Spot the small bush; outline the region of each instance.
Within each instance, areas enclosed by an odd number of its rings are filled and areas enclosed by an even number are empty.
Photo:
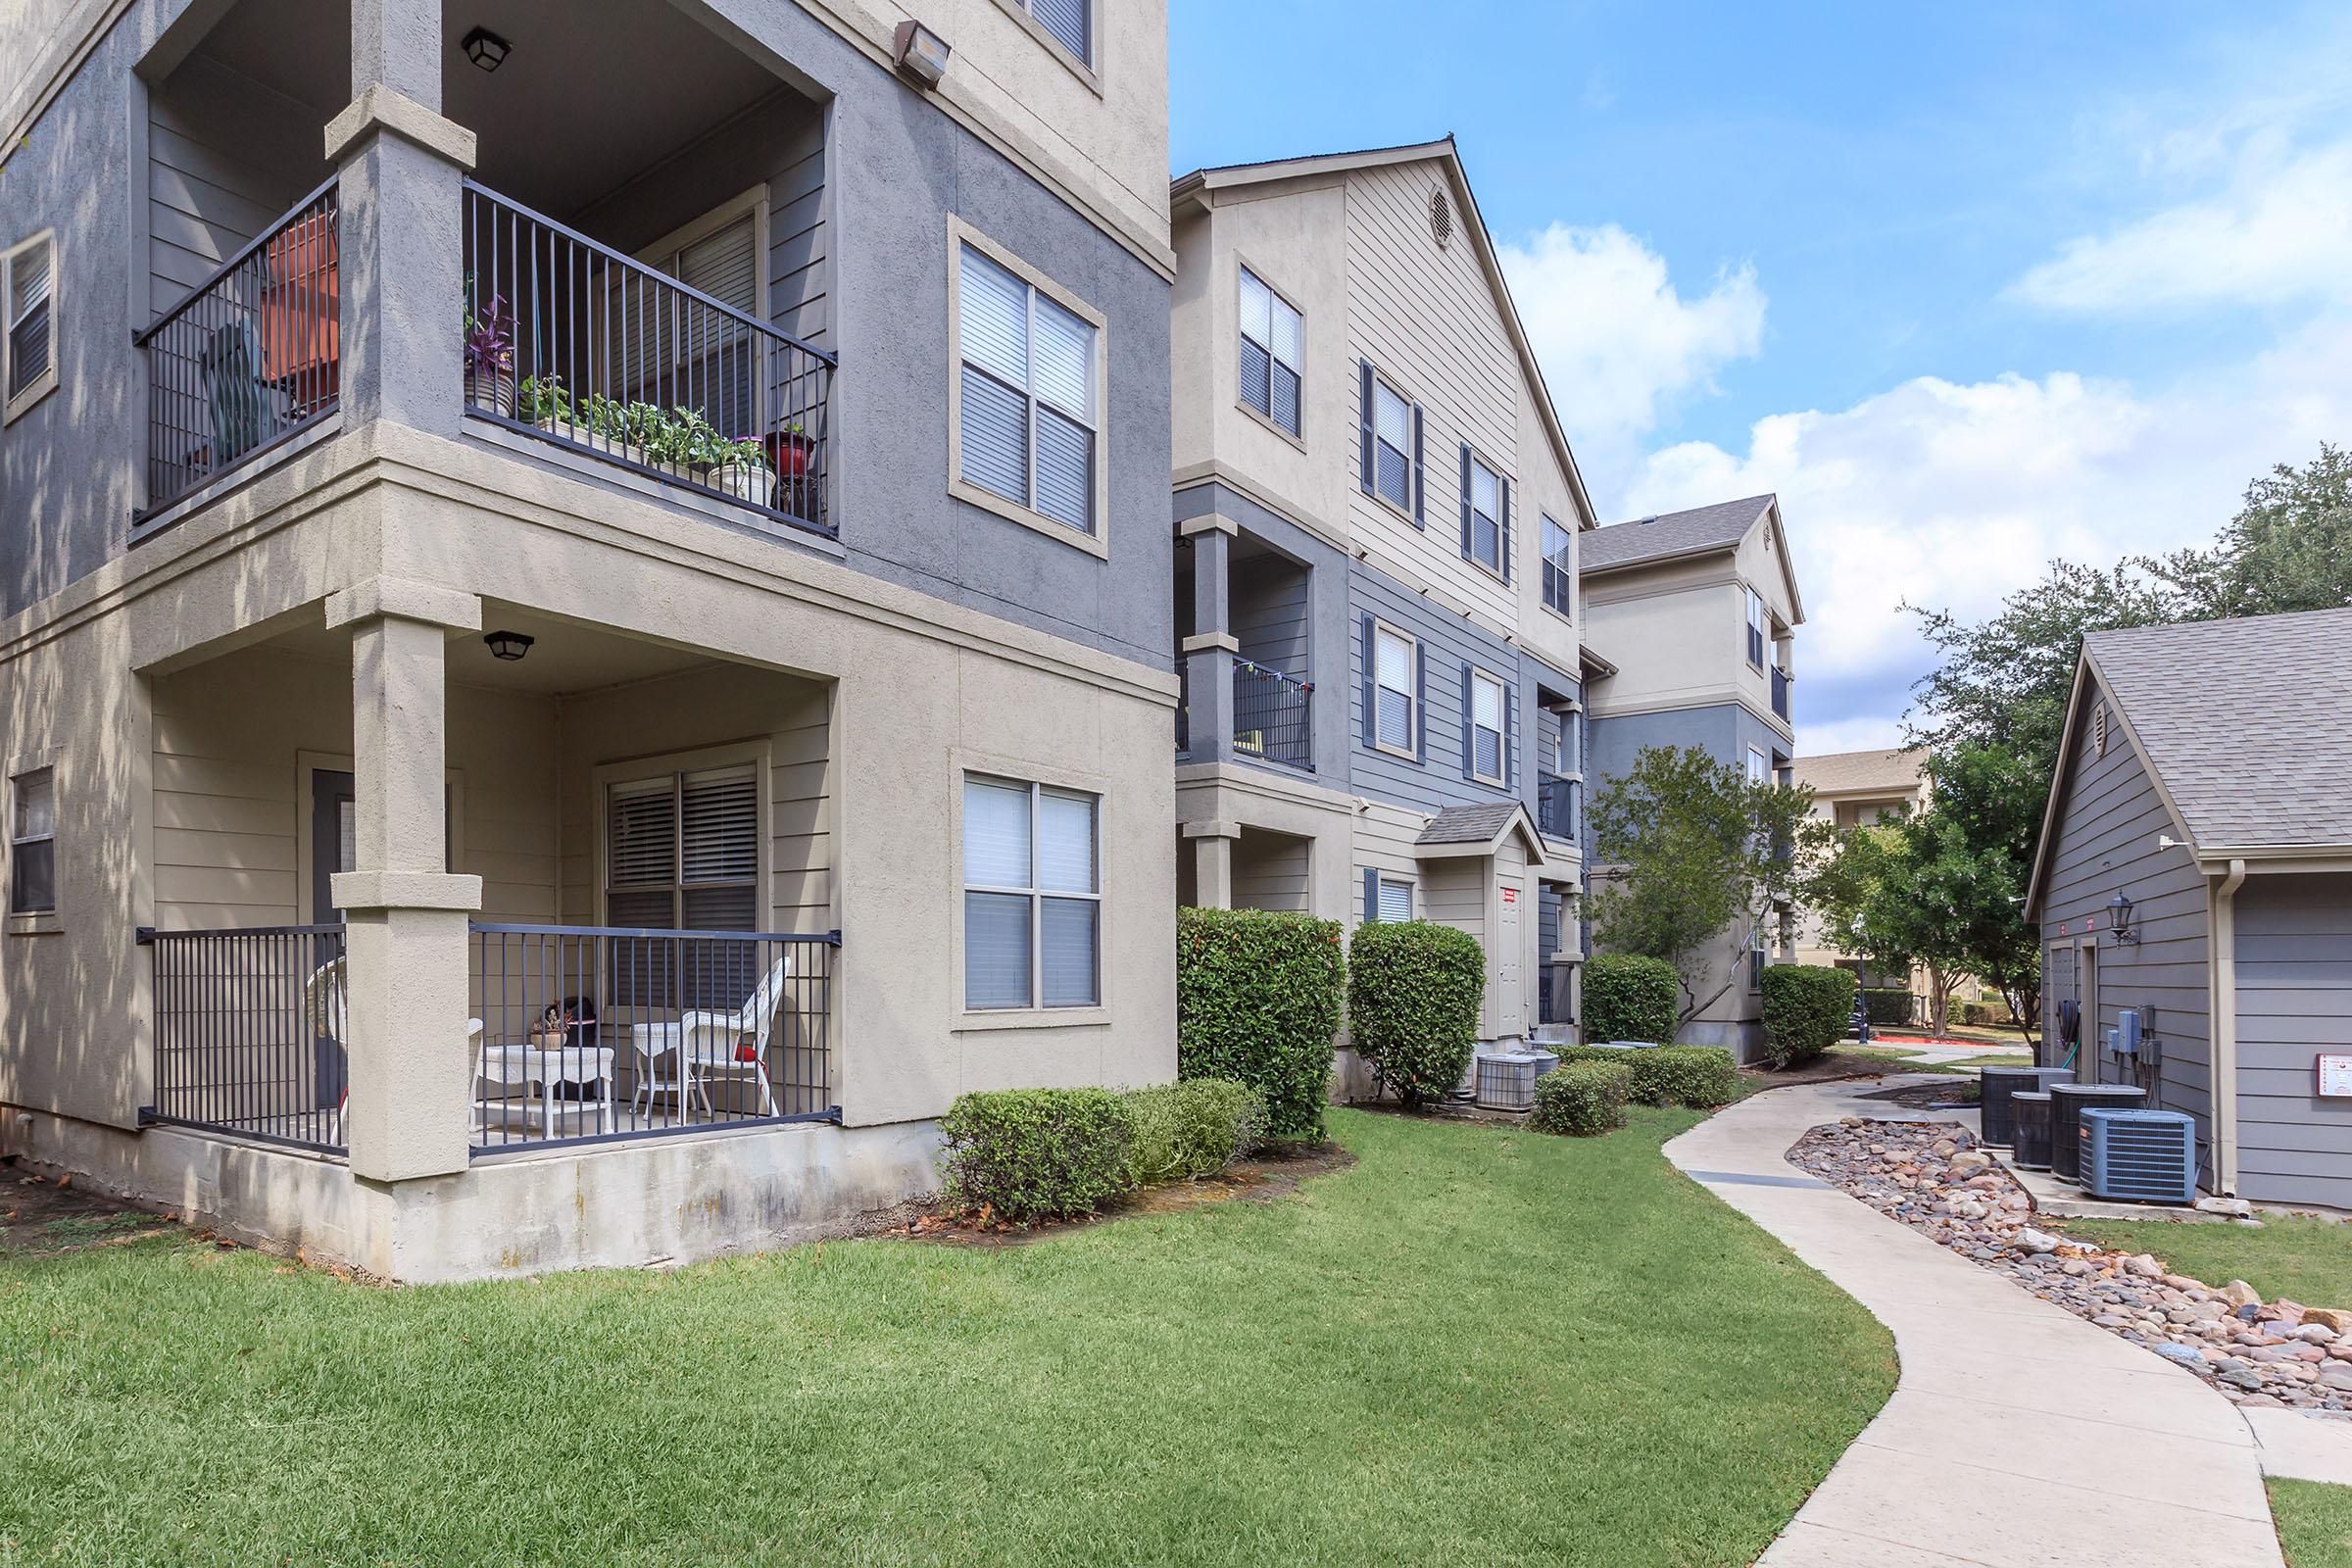
[[[1556,1048],[1563,1064],[1614,1063],[1623,1065],[1631,1076],[1630,1098],[1634,1102],[1661,1106],[1682,1105],[1696,1108],[1717,1108],[1738,1099],[1738,1074],[1731,1052],[1721,1047],[1660,1047],[1643,1051],[1589,1046]]]
[[[1340,923],[1298,914],[1250,910],[1182,909],[1178,918],[1177,1013],[1179,1075],[1182,1079],[1237,1081],[1257,1092],[1265,1104],[1265,1135],[1285,1139],[1320,1139],[1347,978]]]
[[[1253,1089],[1230,1080],[1194,1079],[1130,1091],[1124,1097],[1132,1118],[1133,1132],[1129,1161],[1130,1177],[1137,1186],[1211,1176],[1255,1145],[1264,1121],[1264,1102]]]
[[[1912,993],[1904,988],[1870,988],[1862,992],[1868,1021],[1875,1026],[1906,1027],[1912,1024],[1916,1011],[1916,1004]],[[1851,1004],[1851,991],[1849,987],[1849,1012]]]
[[[1460,1085],[1475,1052],[1486,974],[1485,955],[1475,939],[1456,928],[1423,921],[1362,924],[1355,931],[1348,961],[1348,1018],[1351,1042],[1381,1082],[1412,1109],[1443,1100]]]
[[[1528,1124],[1537,1131],[1583,1136],[1599,1134],[1625,1124],[1624,1108],[1633,1089],[1633,1071],[1624,1060],[1569,1060],[1538,1079]],[[1637,1054],[1621,1051],[1612,1054],[1624,1058]]]
[[[1674,1040],[1682,1004],[1681,980],[1672,965],[1660,959],[1621,954],[1596,956],[1585,963],[1583,987],[1587,1039],[1598,1041],[1634,1041],[1664,1045]]]
[[[942,1119],[944,1196],[951,1207],[1021,1225],[1090,1213],[1128,1189],[1135,1118],[1125,1098],[1108,1090],[1092,1088],[973,1093],[958,1097]]]
[[[1856,981],[1850,971],[1835,967],[1787,964],[1766,966],[1762,978],[1762,1019],[1765,1045],[1759,1064],[1777,1068],[1804,1062],[1822,1054],[1843,1037],[1851,1023]]]

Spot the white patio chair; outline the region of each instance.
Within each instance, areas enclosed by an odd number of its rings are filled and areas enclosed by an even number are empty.
[[[768,1064],[769,1047],[791,966],[790,954],[781,955],[737,1010],[687,1009],[676,1021],[635,1025],[630,1034],[640,1064],[632,1110],[641,1098],[650,1111],[654,1094],[675,1092],[682,1111],[690,1089],[708,1118],[716,1116],[706,1084],[714,1072],[751,1068],[758,1087],[762,1115],[778,1114]],[[666,1054],[672,1058],[670,1072],[663,1073],[660,1059]],[[751,1043],[749,1055],[738,1054],[747,1040]]]
[[[348,1022],[348,982],[345,956],[340,955],[318,966],[304,983],[304,1014],[313,1035],[329,1041],[345,1063],[344,1087],[333,1115],[327,1142],[347,1143],[347,1117],[349,1099],[347,1028]],[[478,1064],[478,1054],[473,1051],[484,1031],[483,1019],[467,1018],[468,1049]]]

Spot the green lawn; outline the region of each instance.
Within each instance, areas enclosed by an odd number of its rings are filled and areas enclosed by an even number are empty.
[[[0,1267],[0,1562],[346,1563],[1412,1563],[1748,1564],[1892,1390],[1890,1338],[1849,1299],[1665,1164],[1658,1147],[1693,1114],[1636,1110],[1633,1126],[1598,1142],[1338,1111],[1333,1130],[1361,1161],[1290,1197],[1102,1225],[1020,1248],[965,1249],[899,1240],[835,1243],[663,1274],[609,1273],[476,1286],[382,1290],[171,1238]]]
[[[2271,1480],[2268,1485],[2273,1511],[2289,1568],[2352,1568],[2352,1488],[2292,1480]]]
[[[2150,1252],[2176,1271],[2216,1285],[2242,1278],[2272,1299],[2282,1297],[2311,1306],[2352,1306],[2352,1224],[2291,1215],[2265,1216],[2259,1228],[2223,1223],[2193,1224],[2160,1221],[2062,1221],[2062,1229],[2107,1248]]]

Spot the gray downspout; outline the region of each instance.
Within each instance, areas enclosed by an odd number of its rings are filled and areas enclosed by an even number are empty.
[[[2214,972],[2212,1036],[2215,1182],[2222,1196],[2236,1196],[2238,1153],[2236,1053],[2237,1031],[2234,897],[2247,875],[2245,859],[2232,858],[2215,893],[2212,940]]]

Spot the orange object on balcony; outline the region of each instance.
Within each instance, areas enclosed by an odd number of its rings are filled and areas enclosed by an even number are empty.
[[[296,413],[333,401],[339,395],[339,263],[335,220],[332,213],[317,213],[295,220],[269,241],[265,251],[267,277],[262,289],[260,323],[266,376],[288,395]]]

